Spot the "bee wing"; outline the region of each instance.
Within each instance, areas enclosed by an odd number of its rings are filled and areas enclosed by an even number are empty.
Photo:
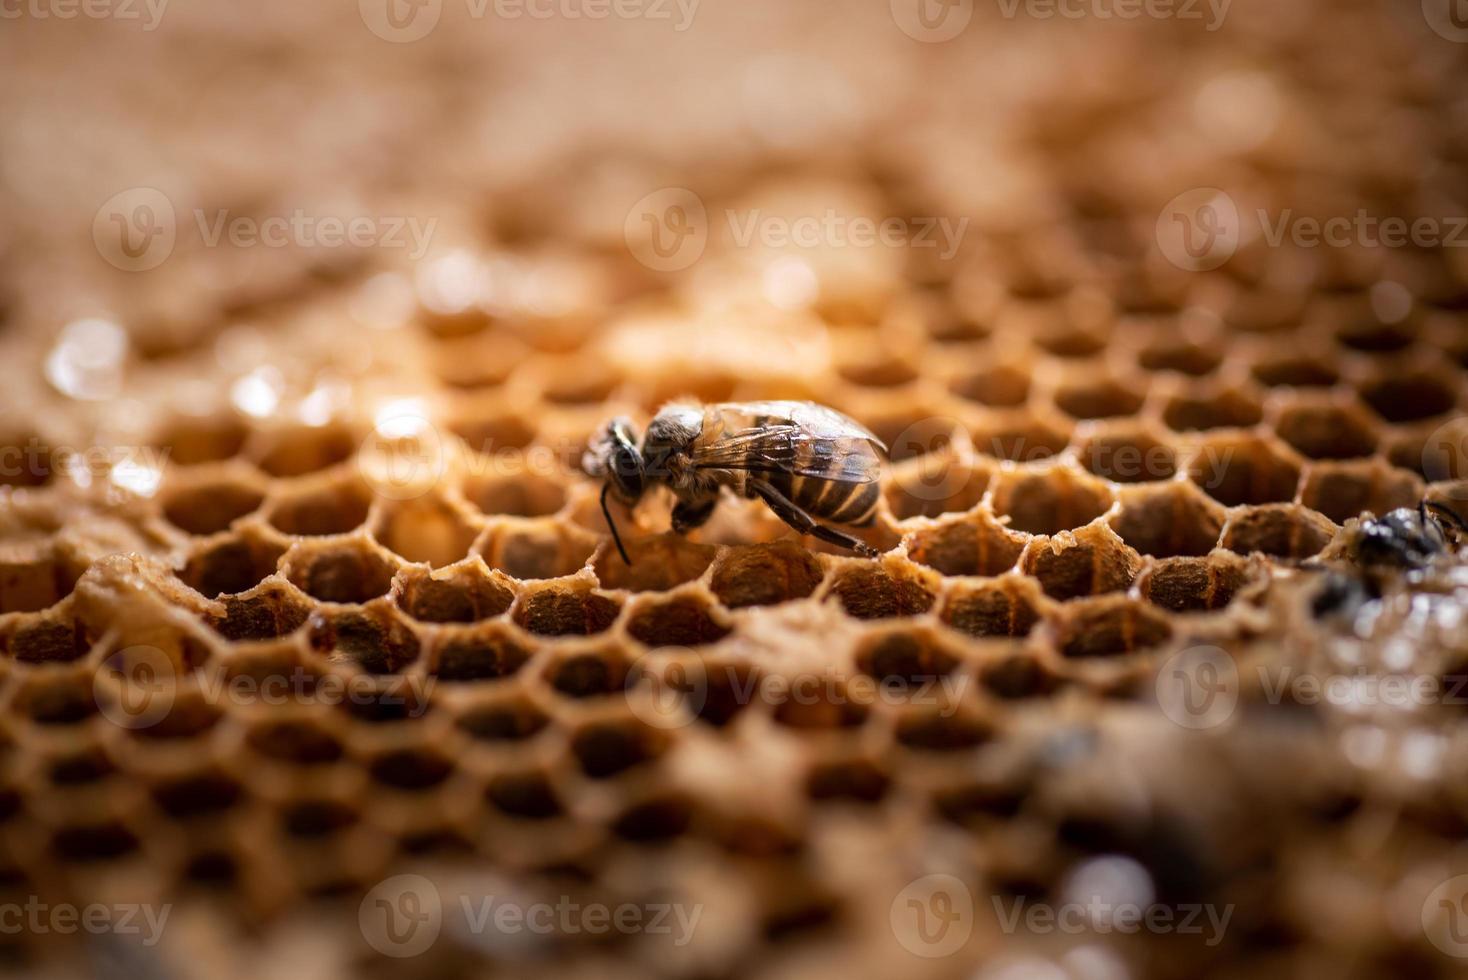
[[[771,425],[787,424],[802,428],[819,437],[832,438],[845,437],[868,441],[885,451],[889,448],[882,440],[855,420],[833,409],[807,401],[791,401],[787,400],[725,403],[714,407],[722,413],[735,413],[769,418]]]
[[[709,444],[697,447],[690,456],[695,468],[740,470],[752,472],[781,472],[824,480],[857,483],[873,483],[879,476],[878,458],[872,446],[876,439],[862,436],[822,433],[796,424],[770,424],[731,433]]]

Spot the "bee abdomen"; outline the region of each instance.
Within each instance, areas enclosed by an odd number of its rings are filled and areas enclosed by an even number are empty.
[[[880,490],[876,482],[865,483],[781,474],[789,484],[789,489],[778,487],[798,506],[814,518],[850,525],[865,525],[874,517]]]

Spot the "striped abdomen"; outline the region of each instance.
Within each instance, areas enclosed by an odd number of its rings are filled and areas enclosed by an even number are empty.
[[[767,482],[813,518],[834,523],[862,526],[870,523],[874,518],[881,487],[876,481],[862,483],[838,479],[825,479],[783,472],[764,474]]]

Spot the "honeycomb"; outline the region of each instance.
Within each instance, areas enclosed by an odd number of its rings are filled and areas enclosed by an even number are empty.
[[[1238,0],[1215,30],[1187,17],[1042,16],[1034,7],[959,3],[967,28],[941,41],[913,27],[903,2],[838,12],[809,3],[705,3],[686,32],[636,19],[478,17],[451,3],[426,38],[386,38],[362,10],[201,3],[166,11],[152,34],[113,19],[20,16],[0,36],[11,139],[0,184],[0,960],[45,976],[227,976],[263,962],[289,975],[1094,978],[1459,976],[1468,944],[1453,927],[1468,895],[1466,571],[1446,516],[1443,554],[1412,569],[1368,568],[1360,543],[1384,514],[1427,500],[1468,519],[1468,261],[1451,244],[1271,241],[1273,221],[1364,215],[1452,227],[1468,186],[1468,48],[1433,4]],[[608,417],[645,421],[669,400],[809,399],[848,413],[888,443],[871,561],[792,532],[759,503],[725,496],[709,525],[673,535],[665,493],[616,514],[632,563],[614,549],[581,453]],[[434,229],[424,249],[209,243],[213,215],[262,220],[299,211]],[[95,230],[118,193],[131,221],[147,191],[177,212],[168,254],[154,268],[123,268]],[[1221,193],[1239,220],[1199,254],[1187,218],[1219,214]],[[673,206],[696,218],[693,260],[662,250]],[[855,218],[900,227],[899,243],[854,245]],[[105,925],[66,929],[50,912],[101,907]],[[812,248],[779,233],[834,214]],[[1128,904],[1170,917],[1144,929],[1113,917]]]

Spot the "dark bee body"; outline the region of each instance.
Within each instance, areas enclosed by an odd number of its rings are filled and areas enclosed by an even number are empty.
[[[629,425],[620,419],[609,423],[602,440],[589,451],[584,462],[588,473],[609,478],[605,489],[614,489],[625,502],[634,504],[650,481],[667,485],[679,499],[673,513],[673,528],[681,533],[701,525],[711,515],[723,486],[741,495],[764,500],[781,519],[797,530],[868,555],[876,553],[857,538],[815,522],[819,520],[858,526],[871,523],[878,503],[883,444],[870,432],[841,413],[809,402],[774,401],[665,406],[651,421],[639,448]]]

